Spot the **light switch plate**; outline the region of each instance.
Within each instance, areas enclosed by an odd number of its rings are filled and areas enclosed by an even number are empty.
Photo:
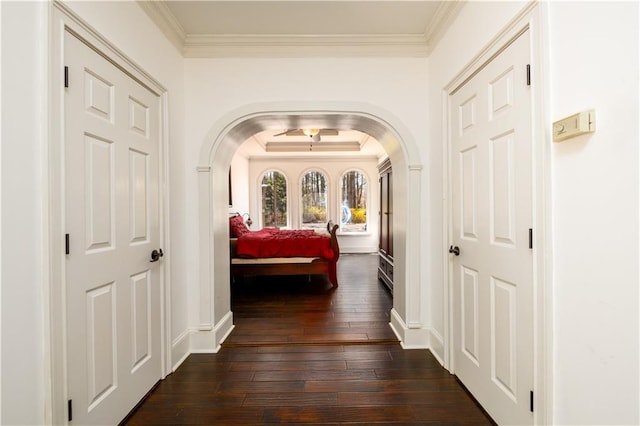
[[[553,125],[553,142],[560,142],[565,140],[585,133],[594,132],[595,130],[595,110],[590,110],[577,113],[554,122]]]

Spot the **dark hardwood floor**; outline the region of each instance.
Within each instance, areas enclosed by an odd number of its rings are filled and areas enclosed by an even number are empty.
[[[442,368],[428,350],[402,350],[388,324],[392,298],[376,276],[377,255],[342,255],[338,265],[339,288],[333,289],[325,276],[248,278],[232,284],[232,306],[235,328],[217,354],[193,354],[172,374],[160,383],[124,424],[135,425],[166,424],[342,424],[478,424],[493,424],[452,375]]]
[[[232,309],[236,328],[226,341],[226,345],[267,343],[272,344],[347,343],[395,343],[397,339],[389,326],[392,297],[377,280],[377,255],[342,255],[338,265],[338,278],[340,286],[334,289],[325,276],[291,276],[274,279],[267,277],[246,278],[235,283],[232,287]]]

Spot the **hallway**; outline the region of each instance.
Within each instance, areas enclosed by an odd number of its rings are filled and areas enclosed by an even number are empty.
[[[171,375],[161,382],[125,424],[135,425],[162,424],[416,424],[492,424],[460,385],[426,350],[402,350],[388,324],[393,298],[377,279],[376,268],[378,258],[374,255],[342,255],[338,265],[339,288],[333,289],[325,277],[248,278],[232,284],[232,310],[234,314],[235,329],[217,354],[193,354]]]

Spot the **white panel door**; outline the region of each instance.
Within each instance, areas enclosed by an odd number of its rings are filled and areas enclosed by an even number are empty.
[[[66,260],[66,297],[68,393],[72,403],[73,424],[118,424],[161,377],[160,308],[161,273],[158,262],[150,262],[150,253],[159,247],[159,98],[70,33],[65,33],[65,63],[68,67],[69,84],[64,99],[66,231],[69,235],[69,253]]]
[[[450,98],[451,152],[453,205],[452,215],[453,231],[452,252],[452,258],[454,330],[454,372],[498,424],[531,424],[534,418],[530,410],[530,392],[533,388],[533,256],[529,244],[529,229],[533,224],[531,95],[526,76],[526,67],[530,57],[529,31],[526,31],[461,87]]]

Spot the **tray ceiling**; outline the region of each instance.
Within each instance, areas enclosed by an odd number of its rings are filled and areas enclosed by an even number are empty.
[[[462,1],[404,1],[400,0],[354,1],[307,1],[303,0],[273,1],[268,0],[250,1],[239,0],[231,1],[139,1],[138,3],[180,51],[187,57],[252,56],[380,56],[426,56],[460,9]]]

